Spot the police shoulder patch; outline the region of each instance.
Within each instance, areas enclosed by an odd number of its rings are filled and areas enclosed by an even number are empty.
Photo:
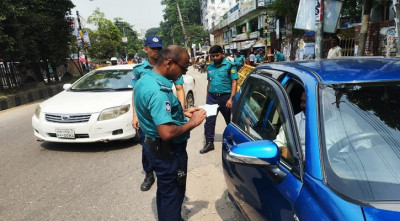
[[[171,112],[171,103],[169,101],[165,101],[165,109],[167,112]]]

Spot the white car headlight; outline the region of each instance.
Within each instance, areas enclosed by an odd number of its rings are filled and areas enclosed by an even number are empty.
[[[40,115],[41,109],[40,105],[37,105],[34,113],[37,118],[38,118],[38,120]]]
[[[107,109],[103,110],[100,114],[98,118],[98,121],[109,120],[109,119],[113,119],[124,114],[128,112],[130,108],[130,104],[126,104],[128,105],[124,105]]]

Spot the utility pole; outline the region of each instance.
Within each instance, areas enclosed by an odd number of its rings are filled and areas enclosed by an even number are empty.
[[[76,12],[78,24],[78,29],[81,39],[83,52],[85,56],[86,70],[89,71],[89,68],[87,56],[87,51],[85,45],[84,37],[83,35],[83,31],[81,27],[81,25],[79,13],[77,10]],[[79,60],[79,51],[78,52],[78,62]],[[79,47],[77,48],[79,49]]]
[[[393,0],[393,4],[396,14],[396,22],[395,22],[397,29],[396,27],[397,32],[396,53],[396,57],[399,58],[400,58],[400,1],[398,0]]]
[[[323,57],[323,50],[324,42],[323,44],[324,36],[324,0],[316,0],[316,34],[315,33],[316,42],[315,47],[316,59],[322,59]],[[319,12],[319,14],[317,14],[318,10]]]
[[[370,16],[373,0],[364,0],[364,6],[363,10],[362,23],[360,32],[359,41],[358,47],[357,56],[364,56],[365,52],[365,48],[367,39],[368,28]]]
[[[185,47],[187,50],[190,57],[191,52],[190,54],[190,48],[188,46],[188,37],[185,30],[181,14],[180,10],[179,3],[177,3],[177,7],[179,18],[180,23],[181,25],[184,36],[185,42]]]

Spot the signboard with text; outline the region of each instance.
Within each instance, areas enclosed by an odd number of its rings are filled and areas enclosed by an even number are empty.
[[[315,31],[316,22],[319,22],[321,19],[322,13],[321,15],[321,10],[323,10],[323,14],[324,32],[331,33],[335,33],[336,31],[338,20],[343,2],[334,0],[325,0],[323,6],[319,4],[321,0],[300,0],[298,11],[294,28],[299,29]],[[315,13],[315,16],[309,16]]]

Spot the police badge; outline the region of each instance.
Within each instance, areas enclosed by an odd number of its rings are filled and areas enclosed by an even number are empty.
[[[171,103],[169,101],[165,101],[165,109],[167,112],[171,112]]]

